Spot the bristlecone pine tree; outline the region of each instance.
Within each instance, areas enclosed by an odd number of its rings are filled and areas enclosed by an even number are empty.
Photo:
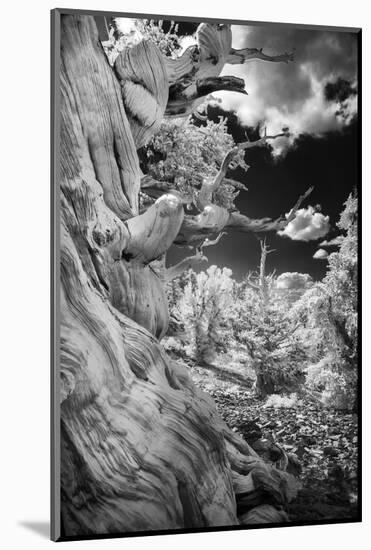
[[[242,149],[263,145],[273,136],[263,136],[259,141],[240,144],[227,154],[214,181],[205,180],[198,196],[196,215],[186,216],[180,192],[168,190],[143,212],[139,213],[138,201],[142,178],[136,151],[158,130],[164,115],[190,114],[209,93],[221,89],[243,92],[243,80],[219,75],[225,63],[242,63],[251,58],[288,62],[290,54],[271,58],[256,49],[233,50],[229,25],[202,24],[198,31],[198,44],[176,59],[165,58],[155,44],[148,40],[121,52],[112,68],[103,50],[94,18],[83,15],[61,16],[61,57],[60,80],[61,112],[60,142],[61,312],[60,356],[61,372],[61,470],[62,532],[67,536],[164,529],[193,528],[287,521],[284,506],[295,495],[295,482],[288,473],[270,467],[238,436],[229,430],[218,415],[212,400],[195,387],[184,368],[170,360],[159,343],[168,326],[168,310],[163,285],[165,278],[176,276],[187,263],[166,272],[164,258],[171,243],[197,246],[226,228],[250,231],[280,230],[295,215],[300,199],[288,218],[255,220],[213,204],[213,196],[224,177],[231,160]]]

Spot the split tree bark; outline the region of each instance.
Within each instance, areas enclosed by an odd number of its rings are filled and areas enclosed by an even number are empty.
[[[157,128],[163,114],[168,91],[163,62],[151,45],[142,45],[137,50],[125,54],[131,68],[118,79],[105,57],[93,18],[75,15],[61,17],[61,182],[61,482],[63,531],[66,536],[233,525],[240,523],[277,522],[287,519],[282,509],[295,493],[295,483],[289,474],[268,466],[242,439],[230,431],[220,418],[211,399],[195,387],[184,368],[168,358],[158,341],[167,330],[168,314],[160,266],[166,249],[179,237],[185,222],[182,197],[169,190],[144,212],[139,214],[138,201],[141,177],[136,149]],[[152,79],[147,66],[138,62],[145,53],[151,60],[150,64],[160,77]],[[142,70],[142,81],[133,78],[133,70]],[[221,213],[223,220],[231,214]]]

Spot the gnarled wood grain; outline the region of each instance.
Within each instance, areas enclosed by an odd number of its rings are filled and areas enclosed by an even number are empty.
[[[182,201],[172,192],[161,198],[143,214],[138,215],[138,196],[140,176],[134,135],[141,135],[127,119],[119,84],[102,51],[93,19],[86,16],[63,16],[61,39],[61,314],[61,468],[62,522],[65,536],[116,533],[120,532],[235,525],[239,516],[268,501],[279,508],[292,496],[292,478],[279,470],[271,471],[248,445],[228,430],[218,415],[212,400],[194,386],[185,368],[169,360],[158,340],[167,328],[167,306],[157,266],[166,250],[175,239],[184,220]],[[266,510],[261,520],[270,521]],[[207,227],[214,222],[210,218],[204,222]]]
[[[133,137],[137,148],[142,147],[159,128],[164,114],[168,99],[169,86],[166,69],[165,61],[155,44],[150,41],[144,41],[131,48],[126,48],[117,58],[115,64],[115,71],[120,81],[125,108],[129,119]]]

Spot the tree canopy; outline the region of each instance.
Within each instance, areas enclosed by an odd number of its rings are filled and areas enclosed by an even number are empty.
[[[179,119],[166,119],[162,124],[159,132],[155,134],[145,149],[144,164],[148,174],[157,180],[168,184],[168,188],[176,190],[193,204],[197,204],[197,198],[205,181],[212,182],[219,172],[226,154],[236,146],[235,142],[227,130],[226,120],[221,118],[218,124],[209,120],[201,126]],[[224,178],[220,185],[213,195],[213,203],[229,210],[234,210],[234,199],[244,187],[241,183]],[[245,170],[249,169],[244,160],[244,151],[240,149],[228,167],[233,168],[239,166]]]

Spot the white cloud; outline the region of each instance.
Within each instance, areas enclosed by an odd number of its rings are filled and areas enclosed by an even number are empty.
[[[312,277],[308,273],[290,272],[286,272],[278,276],[276,281],[277,289],[305,289],[311,287],[313,283]]]
[[[344,239],[344,237],[340,235],[328,241],[326,240],[322,241],[319,245],[320,247],[324,247],[339,246],[341,245]]]
[[[243,65],[232,66],[226,65],[221,74],[236,76],[245,79],[248,96],[226,91],[213,94],[222,100],[221,105],[222,109],[235,111],[241,123],[247,126],[255,126],[262,121],[270,134],[279,133],[283,127],[289,127],[291,137],[271,142],[275,154],[279,155],[289,147],[300,134],[306,133],[321,135],[326,132],[340,130],[351,121],[357,110],[357,96],[348,99],[343,105],[343,116],[338,116],[339,104],[326,101],[323,91],[327,78],[318,79],[312,70],[310,64],[301,64],[299,71],[310,83],[311,94],[300,102],[295,100],[293,104],[281,102],[279,96],[276,103],[264,92],[263,85],[269,86],[272,79],[265,73],[272,68],[267,62],[268,68],[262,69],[256,67],[261,62],[257,61],[248,63],[248,69]],[[275,66],[272,70],[277,70]]]
[[[300,134],[307,133],[318,135],[331,131],[338,131],[351,122],[357,111],[357,94],[353,95],[345,100],[339,110],[339,102],[326,100],[324,90],[327,83],[336,80],[340,75],[356,86],[356,52],[354,44],[347,35],[331,32],[282,31],[255,27],[232,26],[233,47],[237,49],[245,47],[264,47],[264,51],[269,54],[280,53],[296,48],[295,61],[287,64],[253,60],[241,65],[225,65],[221,74],[236,76],[245,80],[247,96],[231,92],[219,92],[214,95],[222,100],[221,108],[235,111],[242,124],[253,127],[262,122],[270,133],[280,132],[283,127],[290,127],[291,138],[278,140],[272,143],[275,154],[279,154],[287,149]]]
[[[328,253],[326,250],[322,249],[318,249],[313,256],[314,259],[325,260],[327,259],[329,254]]]
[[[293,240],[306,241],[310,241],[319,239],[327,234],[330,229],[329,216],[326,216],[321,213],[316,211],[311,205],[306,208],[299,209],[295,214],[295,218],[287,224],[287,226],[282,230],[278,232],[279,235],[288,237]]]

